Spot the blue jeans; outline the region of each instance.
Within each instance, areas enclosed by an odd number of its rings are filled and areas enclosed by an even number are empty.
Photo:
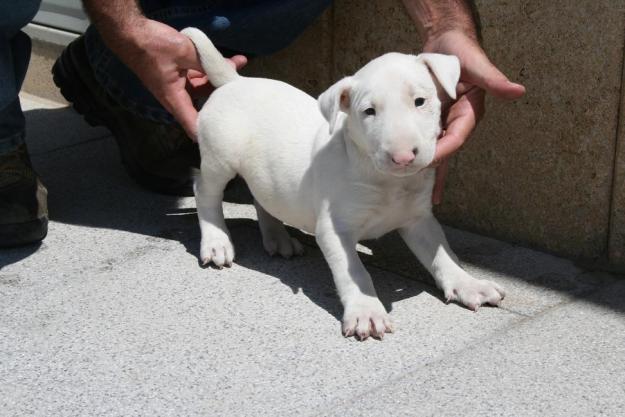
[[[25,120],[22,112],[18,95],[25,77],[30,58],[31,46],[29,37],[20,30],[32,20],[39,7],[41,0],[20,0],[18,7],[14,1],[0,1],[0,154],[13,150],[24,141]]]
[[[141,0],[141,6],[143,11],[149,18],[163,22],[179,30],[189,26],[197,27],[205,32],[224,55],[229,56],[239,53],[252,57],[270,54],[287,46],[331,4],[332,0]],[[159,122],[171,123],[175,120],[142,85],[135,75],[106,48],[95,27],[91,26],[85,36],[88,57],[98,83],[123,107],[140,116]]]

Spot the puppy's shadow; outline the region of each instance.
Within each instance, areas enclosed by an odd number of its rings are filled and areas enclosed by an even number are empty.
[[[330,270],[321,252],[317,246],[314,237],[293,228],[288,228],[290,235],[298,239],[305,247],[305,254],[287,259],[277,256],[270,257],[264,250],[257,221],[249,219],[227,219],[226,223],[230,231],[236,254],[235,264],[279,279],[281,283],[289,287],[294,294],[302,292],[312,301],[332,315],[338,320],[342,319],[343,308],[337,294]],[[389,313],[393,310],[393,303],[418,295],[424,291],[434,295],[435,291],[417,280],[405,278],[377,265],[375,254],[359,253],[373,279],[376,290],[380,299]],[[200,238],[196,237],[183,242],[188,252],[198,258],[198,267],[200,267],[199,256]],[[419,271],[414,273],[423,274]]]

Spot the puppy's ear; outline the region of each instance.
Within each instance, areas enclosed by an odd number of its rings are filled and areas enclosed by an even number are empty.
[[[347,112],[350,105],[350,94],[353,82],[351,77],[345,77],[333,85],[320,95],[318,99],[319,107],[324,117],[329,123],[329,131],[331,135],[334,130],[339,111]]]
[[[459,60],[456,56],[433,53],[421,53],[417,58],[423,61],[434,75],[444,90],[452,99],[456,99],[456,87],[460,77],[460,64]]]

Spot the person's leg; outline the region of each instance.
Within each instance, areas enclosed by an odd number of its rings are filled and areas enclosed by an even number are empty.
[[[47,211],[46,198],[47,192],[32,169],[24,141],[25,123],[18,95],[28,67],[31,48],[30,39],[21,30],[35,15],[39,7],[40,0],[21,0],[18,6],[11,2],[0,2],[0,247],[10,247],[38,241],[44,238],[47,232]]]
[[[20,31],[34,16],[38,9],[40,0],[24,0],[18,7],[8,2],[0,2],[0,153],[5,153],[16,148],[19,144],[23,144],[23,136],[25,123],[19,101],[18,94],[25,76],[30,58],[31,45],[29,37]]]
[[[143,86],[134,74],[126,68],[104,44],[93,25],[85,35],[68,47],[53,69],[55,81],[65,96],[88,121],[107,126],[117,139],[124,163],[131,176],[152,190],[168,193],[191,193],[190,176],[185,166],[200,164],[198,150],[177,126],[172,118]],[[147,16],[179,29],[189,26],[198,27],[206,32],[225,55],[240,53],[250,56],[264,55],[277,51],[290,43],[330,4],[330,0],[143,0],[140,5]]]

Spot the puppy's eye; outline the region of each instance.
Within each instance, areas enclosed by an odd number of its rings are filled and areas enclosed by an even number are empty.
[[[419,107],[421,106],[425,103],[425,99],[423,98],[416,98],[415,101],[415,107]]]
[[[372,116],[376,114],[376,112],[374,108],[366,108],[368,109],[364,110],[364,113],[369,116]]]

